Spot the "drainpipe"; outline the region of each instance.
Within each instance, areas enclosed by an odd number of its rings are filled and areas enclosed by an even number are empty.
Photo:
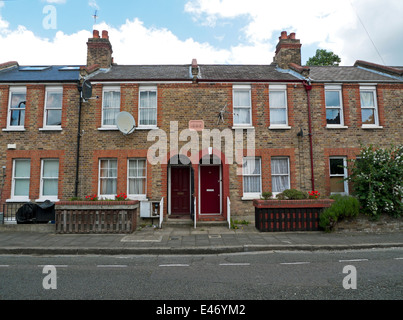
[[[78,90],[80,94],[80,100],[78,114],[78,127],[77,142],[76,161],[76,172],[75,191],[75,197],[78,197],[79,176],[79,160],[80,152],[81,132],[81,119],[82,99],[82,87],[83,86],[79,85]]]
[[[307,93],[308,107],[308,116],[309,134],[310,148],[311,168],[311,176],[312,190],[313,192],[315,190],[314,175],[313,150],[312,131],[311,106],[310,93],[312,89],[312,85],[309,79],[308,80],[303,82],[305,89]]]

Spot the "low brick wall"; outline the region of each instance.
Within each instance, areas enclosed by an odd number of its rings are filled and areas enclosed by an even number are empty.
[[[381,216],[378,220],[374,221],[369,219],[370,218],[364,215],[360,215],[356,218],[349,218],[338,221],[334,229],[335,232],[343,232],[347,233],[349,232],[372,233],[382,233],[403,232],[403,217],[398,218],[394,218],[386,215]]]
[[[137,213],[139,206],[139,201],[82,201],[76,201],[74,202],[64,202],[56,203],[56,219],[55,223],[56,227],[56,233],[100,233],[104,234],[111,233],[131,233],[135,231],[137,222]]]
[[[255,214],[255,226],[259,231],[270,232],[293,231],[316,231],[320,230],[319,223],[320,215],[324,208],[330,207],[334,200],[326,199],[315,200],[254,200]]]

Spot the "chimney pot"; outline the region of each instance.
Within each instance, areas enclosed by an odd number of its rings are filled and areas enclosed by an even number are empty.
[[[99,38],[100,37],[99,32],[98,30],[93,30],[93,38]]]
[[[289,36],[289,39],[294,39],[292,40],[296,39],[296,34],[295,33],[291,33]]]
[[[280,39],[287,39],[288,38],[287,35],[287,31],[283,31],[282,30]]]
[[[108,31],[104,30],[102,32],[102,38],[105,39],[109,39]]]

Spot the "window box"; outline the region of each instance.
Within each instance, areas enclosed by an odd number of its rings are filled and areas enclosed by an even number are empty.
[[[316,231],[320,230],[319,223],[320,213],[326,208],[330,207],[335,200],[330,199],[306,199],[302,200],[254,200],[253,204],[255,208],[255,228],[262,232],[277,232],[300,231]]]

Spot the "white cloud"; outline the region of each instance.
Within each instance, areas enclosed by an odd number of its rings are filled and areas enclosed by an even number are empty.
[[[250,43],[257,46],[267,43],[282,30],[296,32],[303,45],[316,45],[321,48],[332,50],[341,57],[343,64],[352,64],[358,59],[366,59],[374,62],[381,63],[380,59],[372,43],[373,41],[384,58],[386,64],[402,64],[397,48],[396,41],[400,42],[400,53],[403,49],[403,35],[397,31],[403,29],[403,20],[401,16],[403,9],[403,1],[399,0],[344,0],[334,1],[312,0],[301,1],[289,0],[276,1],[258,0],[188,0],[185,6],[185,11],[191,14],[195,20],[204,25],[214,26],[221,19],[230,19],[247,15],[250,21],[242,30]],[[357,17],[356,12],[358,13],[370,35],[371,40]],[[397,38],[392,41],[384,41],[392,34]],[[276,41],[270,45],[276,46]]]

